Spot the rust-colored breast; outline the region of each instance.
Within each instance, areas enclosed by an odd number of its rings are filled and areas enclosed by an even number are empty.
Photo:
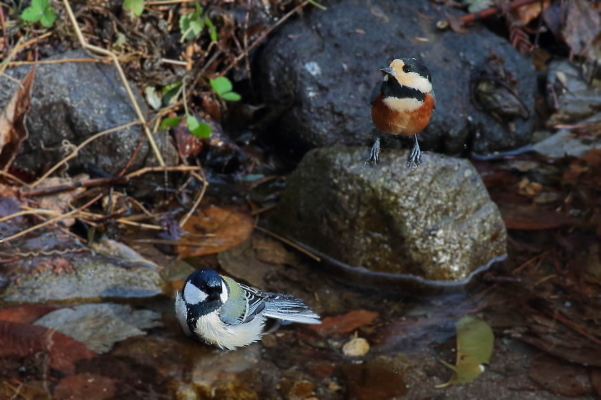
[[[380,93],[373,104],[371,111],[372,119],[375,126],[382,133],[395,135],[410,136],[414,135],[422,131],[427,125],[431,117],[432,112],[434,108],[434,99],[430,94],[426,94],[423,104],[418,109],[411,111],[401,111],[393,110],[384,104]]]

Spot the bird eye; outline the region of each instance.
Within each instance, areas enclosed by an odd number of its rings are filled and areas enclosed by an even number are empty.
[[[409,73],[413,71],[411,69],[410,66],[406,65],[405,65],[403,66],[403,70],[405,73]]]

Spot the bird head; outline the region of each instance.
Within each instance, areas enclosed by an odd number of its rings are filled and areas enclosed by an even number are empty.
[[[388,83],[389,79],[394,79],[402,86],[418,90],[423,93],[428,93],[432,91],[432,79],[429,70],[418,60],[414,58],[403,58],[393,60],[388,67],[380,69],[385,75],[383,80]]]
[[[187,305],[193,305],[210,304],[218,307],[227,301],[228,297],[228,291],[225,283],[219,274],[215,271],[211,269],[200,269],[191,274],[185,282],[183,290],[183,297]]]

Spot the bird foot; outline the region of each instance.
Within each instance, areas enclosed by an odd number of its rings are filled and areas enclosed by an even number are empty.
[[[377,164],[379,162],[380,158],[380,138],[377,138],[374,143],[371,149],[370,154],[368,161],[369,162],[373,164]]]
[[[412,169],[417,169],[417,168],[421,163],[421,151],[417,141],[416,142],[411,151],[407,159],[407,163],[406,166]]]

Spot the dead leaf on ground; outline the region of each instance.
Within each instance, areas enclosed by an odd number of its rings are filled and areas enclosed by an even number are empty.
[[[598,42],[600,40],[601,24],[601,18],[595,10],[590,2],[585,0],[574,0],[566,3],[565,19],[565,23],[562,30],[562,35],[565,41],[570,47],[573,54],[582,56],[591,61],[598,60],[601,56],[599,49]]]
[[[70,210],[70,201],[76,196],[86,191],[86,188],[80,187],[75,189],[36,198],[40,208],[54,211],[60,214]],[[63,186],[71,186],[75,184],[83,182],[89,179],[88,174],[81,174],[71,178],[51,177],[47,178],[38,185],[38,189],[42,189]],[[75,222],[75,218],[67,218],[60,221],[67,227],[72,226]]]
[[[471,382],[484,372],[485,368],[484,365],[489,363],[492,354],[494,342],[494,335],[492,329],[489,324],[482,320],[466,315],[457,321],[455,324],[457,332],[457,357],[455,366],[449,364],[441,360],[441,363],[453,370],[454,374],[447,383],[435,386],[438,388],[443,388],[452,385],[459,385]]]
[[[59,332],[39,326],[8,321],[0,321],[0,353],[0,357],[10,357],[25,358],[32,357],[39,352],[47,353],[50,368],[64,372],[73,373],[75,369],[75,362],[85,359],[91,358],[97,355],[82,344]]]
[[[512,11],[513,16],[521,22],[524,26],[527,25],[541,14],[541,2],[537,0],[537,2],[525,5],[517,8]],[[546,10],[550,4],[550,0],[544,0],[543,3],[542,11]]]
[[[236,246],[245,240],[251,235],[254,228],[254,220],[247,212],[234,208],[224,208],[212,206],[198,212],[189,219],[183,228],[187,234],[182,237],[185,244],[178,245],[178,250],[179,258],[183,258],[218,253],[229,249]]]
[[[35,68],[32,68],[28,73],[23,80],[22,85],[13,96],[4,109],[0,114],[0,167],[5,171],[7,170],[17,154],[19,146],[28,136],[27,128],[25,124],[26,116],[30,108],[31,102],[31,95],[35,73]]]
[[[375,318],[377,318],[379,313],[365,310],[354,310],[340,316],[330,317],[323,318],[321,325],[310,325],[308,328],[314,331],[319,335],[324,337],[336,334],[344,334],[349,333],[363,326],[371,324]]]
[[[28,324],[33,322],[44,315],[56,309],[55,307],[39,305],[23,305],[0,309],[0,320],[16,322]]]
[[[68,376],[61,381],[54,390],[54,394],[57,400],[70,399],[104,400],[111,398],[115,395],[116,380],[101,375],[88,373],[74,375]]]
[[[580,221],[576,218],[572,217],[554,211],[541,209],[529,206],[500,205],[500,210],[507,229],[530,230],[539,230],[555,228],[563,226],[569,226],[577,224]]]

